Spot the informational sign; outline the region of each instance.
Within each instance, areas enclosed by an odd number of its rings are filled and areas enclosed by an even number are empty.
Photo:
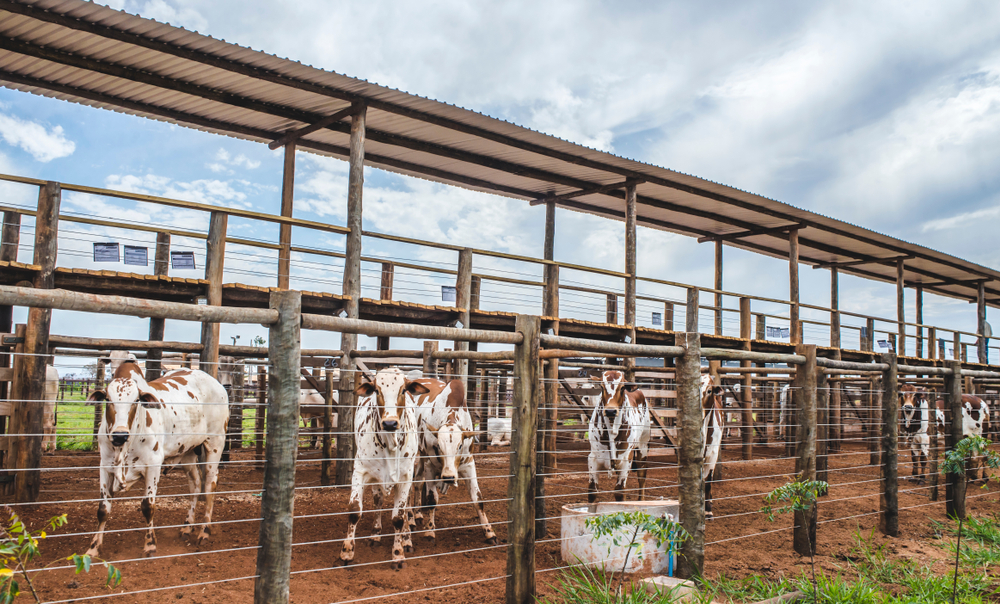
[[[94,262],[114,262],[116,263],[120,261],[119,247],[119,243],[93,243],[93,256]]]
[[[196,269],[194,252],[190,251],[171,251],[171,268],[176,269]]]
[[[124,263],[127,265],[144,266],[148,266],[148,248],[140,246],[136,246],[124,245]]]
[[[663,323],[662,318],[662,314],[658,312],[652,312],[652,325],[657,326],[662,326]]]
[[[442,301],[447,302],[455,302],[457,299],[457,291],[456,287],[450,286],[441,286],[441,293]]]
[[[766,329],[766,338],[788,339],[790,336],[790,332],[789,328],[772,327],[768,326]]]
[[[886,340],[878,340],[877,343],[878,347],[883,350],[890,351],[893,349],[890,341]]]

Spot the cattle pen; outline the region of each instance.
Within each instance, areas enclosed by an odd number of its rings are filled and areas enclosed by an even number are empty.
[[[453,106],[321,70],[78,0],[0,0],[0,83],[11,88],[259,142],[285,153],[280,215],[25,176],[0,175],[10,190],[37,192],[37,204],[4,202],[0,260],[0,412],[3,502],[33,524],[69,512],[70,528],[44,542],[47,566],[29,571],[44,601],[171,601],[340,602],[424,600],[534,602],[572,562],[560,558],[562,510],[586,503],[593,375],[616,369],[650,401],[651,432],[645,500],[678,500],[679,521],[690,535],[678,558],[681,576],[793,569],[801,554],[845,544],[853,531],[876,529],[891,538],[926,530],[926,518],[998,509],[996,486],[967,494],[964,480],[938,475],[937,460],[961,438],[961,394],[978,394],[999,417],[997,346],[989,346],[986,309],[1000,305],[1000,272],[727,186],[599,152]],[[229,394],[228,453],[221,466],[212,538],[198,549],[177,536],[188,488],[179,472],[164,475],[158,510],[159,555],[142,558],[140,493],[116,496],[104,556],[123,570],[124,584],[110,591],[98,577],[72,577],[65,555],[82,551],[94,533],[99,459],[93,444],[102,407],[46,396],[47,366],[96,362],[92,390],[106,384],[105,361],[115,351],[134,353],[151,380],[169,366],[198,367],[224,383]],[[474,451],[485,511],[500,540],[486,544],[465,491],[442,497],[435,541],[416,536],[406,569],[392,572],[386,546],[360,547],[354,564],[343,566],[337,556],[347,532],[357,386],[385,366],[463,383],[478,434]],[[518,199],[537,207],[545,226],[540,258],[363,229],[362,204],[366,166]],[[638,226],[690,236],[715,247],[714,287],[700,287],[646,274],[635,258]],[[342,225],[293,217],[296,152],[348,160],[347,218]],[[624,222],[625,248],[621,271],[556,260],[557,210],[583,212]],[[788,298],[745,295],[723,288],[724,245],[789,261]],[[945,401],[943,431],[931,421],[929,466],[914,465],[899,430],[899,391],[906,384],[929,389]],[[761,498],[796,475],[829,482],[829,492],[794,522],[767,522]],[[724,388],[723,439],[706,521],[701,384],[703,374]],[[61,334],[52,328],[54,312],[84,320],[90,312],[148,321],[148,340]],[[895,318],[840,309],[840,274],[896,284]],[[170,208],[208,229],[95,215],[62,207],[64,194],[111,201],[122,207]],[[134,273],[95,269],[84,247],[107,240],[108,235],[154,249],[152,267]],[[923,293],[975,302],[975,332],[923,323]],[[830,304],[820,306],[799,301],[799,270],[802,265],[830,271]],[[221,325],[264,325],[269,333],[264,345],[224,344]],[[202,335],[197,341],[167,340],[167,321],[195,324]],[[61,425],[55,437],[69,447],[45,451],[47,404]],[[371,544],[373,505],[366,502],[357,539]],[[339,335],[335,344],[307,349],[301,341],[317,334]],[[204,270],[179,274],[172,255],[184,254]],[[273,228],[276,238],[239,237],[246,226]],[[299,410],[304,391],[322,398],[322,407]],[[915,292],[915,321],[906,321],[905,289]],[[612,498],[610,479],[601,474],[599,502]],[[26,323],[14,325],[15,307],[28,309]],[[635,501],[641,490],[630,480],[624,498]],[[443,287],[455,296],[449,305],[437,304]],[[375,338],[375,350],[360,346],[359,336]],[[984,434],[999,441],[997,421]]]

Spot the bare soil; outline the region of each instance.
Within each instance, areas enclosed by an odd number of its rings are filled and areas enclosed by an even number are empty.
[[[88,575],[75,575],[63,558],[87,550],[90,532],[96,528],[96,502],[97,488],[96,453],[61,451],[45,458],[45,468],[68,468],[43,474],[42,499],[53,503],[15,508],[36,529],[50,516],[67,512],[70,523],[41,544],[48,570],[31,574],[42,601],[70,601],[231,603],[252,601],[253,581],[255,566],[262,471],[252,463],[252,452],[238,452],[221,474],[211,541],[202,552],[183,540],[176,528],[159,528],[157,556],[143,559],[143,524],[137,499],[115,501],[108,529],[114,531],[106,536],[102,555],[120,568],[124,583],[112,590],[104,586],[104,569],[97,567]],[[342,567],[338,555],[346,529],[346,488],[320,488],[317,452],[302,450],[298,469],[291,585],[292,601],[298,604],[386,600],[390,604],[418,602],[503,602],[506,568],[506,497],[508,465],[507,449],[494,450],[476,459],[487,513],[502,543],[489,548],[463,488],[448,492],[437,512],[438,536],[434,543],[414,535],[415,550],[402,571],[389,570],[391,534],[373,548],[363,538],[371,533],[373,515],[365,514],[358,528],[359,541],[354,564]],[[714,486],[714,518],[707,524],[706,576],[776,576],[802,573],[807,562],[791,550],[791,516],[779,516],[772,524],[760,511],[763,495],[788,480],[795,467],[778,446],[755,446],[755,461],[740,461],[739,445],[734,443],[723,450],[722,481]],[[843,567],[855,533],[869,534],[878,522],[878,468],[869,465],[869,454],[854,444],[845,444],[843,453],[831,457],[830,492],[821,502],[817,566],[831,571]],[[930,502],[927,487],[901,482],[901,537],[889,539],[874,535],[897,555],[936,565],[945,573],[944,552],[931,520],[945,521],[944,502]],[[550,515],[562,505],[587,501],[586,451],[575,451],[560,455],[558,473],[546,481]],[[155,524],[170,527],[183,523],[188,499],[169,496],[188,491],[182,472],[173,471],[162,479]],[[537,543],[539,593],[548,594],[564,563],[560,558],[558,518],[549,522],[548,536]],[[647,498],[676,498],[674,458],[655,456],[647,487]],[[974,514],[1000,513],[997,487],[991,484],[986,490],[969,488],[968,510]],[[610,479],[604,476],[600,487],[611,489]],[[392,530],[386,515],[383,526]]]

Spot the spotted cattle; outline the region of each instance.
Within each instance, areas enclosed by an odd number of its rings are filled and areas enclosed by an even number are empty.
[[[365,487],[373,489],[375,517],[373,546],[381,541],[381,507],[383,498],[393,501],[392,521],[395,533],[392,551],[392,568],[399,570],[405,567],[404,551],[412,551],[410,524],[406,517],[408,501],[414,475],[418,444],[415,397],[430,392],[423,384],[407,379],[398,367],[378,371],[373,382],[363,382],[355,391],[359,398],[355,414],[355,437],[357,449],[352,478],[352,487],[349,503],[349,528],[340,556],[345,566],[354,559],[356,528],[363,510],[363,495]]]
[[[905,447],[909,447],[911,453],[912,471],[912,478],[920,483],[924,483],[925,479],[930,450],[930,439],[928,435],[930,416],[930,406],[926,390],[907,384],[899,386],[901,418],[900,433]]]
[[[702,375],[700,387],[701,402],[703,417],[702,427],[703,445],[703,477],[705,488],[705,508],[707,517],[712,515],[712,484],[717,475],[717,466],[720,454],[724,428],[723,423],[723,410],[722,399],[724,390],[719,386],[714,385],[713,378],[709,375]]]
[[[89,400],[104,403],[104,411],[98,433],[98,443],[101,457],[100,480],[100,500],[97,513],[98,527],[87,554],[98,556],[111,507],[111,498],[124,492],[140,479],[144,479],[144,495],[140,507],[147,523],[144,552],[148,557],[156,552],[156,540],[153,525],[158,481],[165,466],[175,464],[183,467],[187,474],[191,497],[188,513],[180,534],[187,536],[192,533],[199,494],[205,496],[204,522],[197,539],[198,545],[209,538],[219,463],[223,451],[229,414],[227,393],[219,382],[204,372],[187,369],[176,370],[147,383],[137,362],[127,360],[120,364],[106,390],[94,391]]]
[[[989,434],[990,412],[987,403],[977,396],[966,394],[962,394],[962,432],[963,436],[977,435],[982,436]],[[937,399],[935,406],[935,418],[939,433],[943,433],[945,429],[945,403],[944,399]],[[970,464],[972,470],[966,473],[970,480],[977,480],[982,459],[976,458]],[[986,473],[983,467],[984,478]]]
[[[598,495],[598,478],[600,470],[607,470],[609,477],[615,478],[615,501],[625,500],[625,489],[630,470],[636,470],[639,488],[639,500],[644,499],[647,468],[648,446],[651,427],[650,412],[644,394],[633,385],[625,383],[625,376],[621,371],[611,370],[591,379],[600,383],[600,394],[589,422],[589,437],[591,449],[588,459],[589,482],[588,501],[594,504]]]

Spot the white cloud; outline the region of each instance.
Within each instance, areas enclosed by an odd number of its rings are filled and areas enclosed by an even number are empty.
[[[199,179],[187,182],[173,180],[168,177],[152,174],[143,175],[109,175],[105,180],[107,188],[130,192],[154,195],[215,205],[246,208],[251,206],[247,202],[247,194],[237,189],[234,182],[214,179]]]
[[[215,161],[207,164],[206,167],[215,173],[219,173],[234,174],[233,168],[243,168],[248,170],[252,170],[257,168],[261,165],[261,161],[252,160],[243,154],[239,154],[234,157],[225,148],[220,148],[214,157]]]
[[[71,155],[75,149],[75,143],[67,139],[61,126],[57,125],[49,129],[37,122],[23,119],[4,113],[0,113],[0,135],[10,145],[19,147],[30,154],[38,161],[46,162]]]

